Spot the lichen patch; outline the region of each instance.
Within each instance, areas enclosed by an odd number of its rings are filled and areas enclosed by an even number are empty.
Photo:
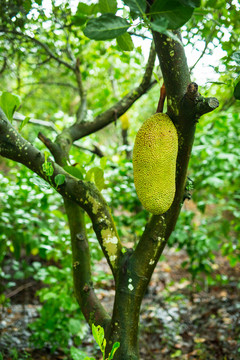
[[[92,206],[92,211],[94,215],[95,213],[95,216],[98,212],[101,206],[99,202],[91,195],[89,193],[88,191],[86,197],[87,197],[87,201],[85,201],[85,203],[89,202]]]
[[[107,253],[112,264],[114,265],[115,261],[117,257],[117,249],[118,239],[112,229],[104,229],[101,231],[101,235],[103,239],[103,245]]]

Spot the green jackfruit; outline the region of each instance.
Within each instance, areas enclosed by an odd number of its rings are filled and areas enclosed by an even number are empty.
[[[167,114],[157,113],[146,120],[138,132],[136,136],[133,152],[133,161],[134,181],[137,194],[144,208],[153,214],[157,215],[165,213],[170,207],[174,199],[175,193],[176,162],[178,150],[178,137],[176,129],[173,123]]]

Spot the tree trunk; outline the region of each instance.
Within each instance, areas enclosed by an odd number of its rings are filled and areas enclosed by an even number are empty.
[[[138,333],[139,319],[141,300],[137,298],[133,291],[129,290],[129,287],[131,290],[131,281],[126,284],[127,278],[122,285],[121,282],[117,288],[114,305],[112,320],[110,325],[109,332],[106,336],[107,340],[106,357],[108,356],[112,348],[113,344],[117,341],[121,344],[120,345],[114,356],[114,360],[139,360],[139,352]]]

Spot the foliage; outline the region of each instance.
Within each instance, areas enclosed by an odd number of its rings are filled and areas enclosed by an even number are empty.
[[[119,342],[115,342],[112,347],[112,349],[107,358],[106,357],[105,351],[106,347],[106,339],[104,335],[104,330],[100,325],[96,326],[92,323],[92,333],[95,340],[98,345],[99,346],[102,353],[102,359],[105,360],[113,360],[114,355],[118,348],[119,348],[120,344]],[[83,359],[84,353],[80,350],[72,346],[71,351],[71,355],[73,359],[74,360],[79,360]],[[94,360],[94,358],[85,357],[84,360]]]
[[[62,268],[51,265],[40,269],[34,278],[41,281],[48,286],[38,291],[38,295],[42,303],[44,304],[39,311],[39,318],[30,325],[32,332],[32,340],[37,349],[38,348],[49,346],[52,352],[60,348],[66,352],[72,337],[75,344],[78,345],[86,334],[88,330],[88,326],[86,325],[78,305],[74,297],[72,279],[71,268],[70,264],[66,265]]]
[[[88,328],[83,321],[83,317],[76,302],[73,292],[70,240],[66,226],[66,222],[58,194],[48,187],[43,189],[40,183],[40,187],[36,185],[31,173],[25,167],[21,166],[10,170],[7,177],[0,174],[1,188],[0,217],[5,222],[0,224],[1,259],[3,266],[1,270],[1,278],[4,282],[6,288],[14,287],[18,280],[32,278],[45,284],[44,288],[38,291],[37,295],[43,305],[39,310],[39,318],[30,326],[33,332],[32,341],[38,348],[50,346],[53,352],[57,347],[67,351],[69,342],[72,338],[76,345],[80,344],[82,339],[86,334]],[[102,253],[99,249],[91,229],[89,229],[89,237],[93,260],[102,258]],[[107,278],[105,274],[99,273],[95,278],[96,283]],[[4,270],[9,264],[14,274],[9,274]],[[1,303],[6,303],[8,299],[1,294]],[[13,254],[14,258],[8,256],[3,263],[5,255]],[[17,181],[13,180],[16,175]]]
[[[240,196],[239,187],[239,177],[240,179],[239,167],[238,140],[240,135],[238,123],[239,123],[239,114],[232,109],[225,113],[216,113],[210,116],[205,116],[200,122],[194,145],[190,167],[189,174],[194,183],[194,189],[192,193],[192,198],[198,209],[187,210],[183,210],[181,214],[175,231],[170,239],[169,245],[177,244],[180,249],[185,248],[189,256],[189,261],[182,266],[187,266],[194,279],[202,272],[208,274],[209,283],[211,281],[212,265],[214,262],[216,252],[221,249],[222,254],[228,258],[231,266],[235,266],[240,260],[239,236],[240,232],[239,221],[239,200]]]
[[[13,115],[16,110],[19,107],[20,103],[20,99],[18,95],[12,94],[8,92],[4,92],[1,94],[0,101],[0,105],[9,120],[11,120],[13,119]]]

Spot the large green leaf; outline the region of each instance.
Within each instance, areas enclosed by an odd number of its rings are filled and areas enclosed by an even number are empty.
[[[12,120],[14,112],[15,112],[20,105],[21,101],[20,102],[20,98],[18,95],[12,94],[8,92],[3,92],[0,98],[0,106],[9,120]]]
[[[133,50],[134,46],[132,39],[129,33],[126,32],[126,33],[117,37],[117,42],[121,49],[125,51],[129,51]]]
[[[175,30],[179,28],[183,25],[190,19],[192,15],[194,10],[193,8],[189,6],[185,6],[181,5],[179,1],[175,0],[170,1],[166,0],[161,0],[163,1],[156,1],[152,6],[150,10],[150,14],[151,14],[154,20],[165,19],[168,21],[168,29]]]
[[[130,11],[131,11],[138,14],[140,13],[141,14],[145,12],[146,6],[146,1],[144,0],[124,0],[124,2],[128,7],[129,5]]]
[[[117,10],[117,0],[99,0],[98,4],[100,12],[103,14],[106,13],[111,13],[115,14]]]
[[[99,18],[92,19],[88,22],[86,27],[84,31],[85,36],[91,39],[98,40],[107,40],[115,38],[125,33],[129,27],[130,25],[126,20],[113,14],[109,13],[101,15]]]

